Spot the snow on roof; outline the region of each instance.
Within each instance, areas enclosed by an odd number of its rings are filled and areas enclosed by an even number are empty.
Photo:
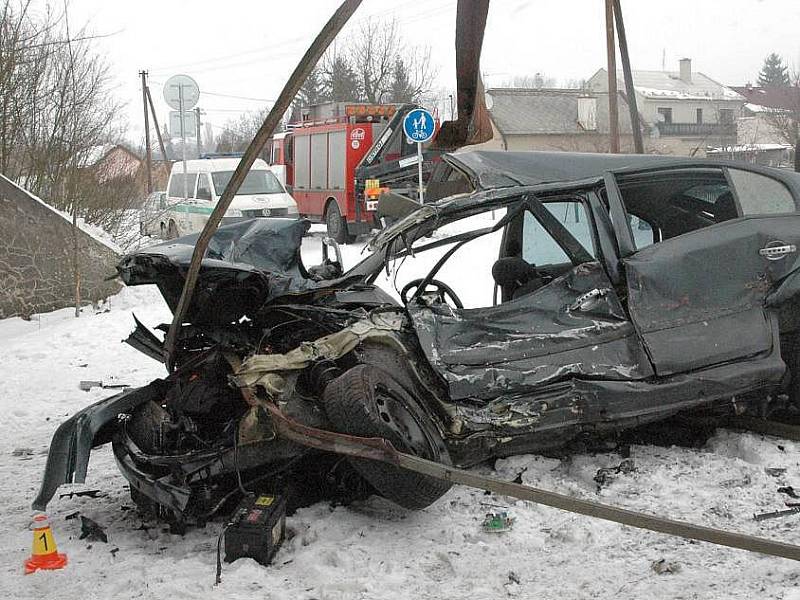
[[[116,144],[108,143],[90,147],[81,161],[80,166],[83,167],[91,167],[102,161],[110,152],[116,148],[119,148],[138,159],[139,157],[127,147],[122,144]]]
[[[81,167],[88,167],[94,165],[100,161],[114,146],[113,144],[104,144],[93,146],[89,149],[81,162]]]
[[[123,252],[121,248],[111,240],[109,234],[100,228],[85,222],[83,218],[77,218],[77,225],[78,228],[96,241],[102,244],[117,254],[122,254]],[[0,178],[7,182],[31,199],[37,202],[68,222],[72,225],[72,216],[65,212],[57,209],[47,203],[34,194],[1,174]]]
[[[649,98],[658,98],[682,100],[719,100],[744,101],[745,97],[699,72],[693,72],[690,82],[682,80],[679,72],[669,71],[633,71],[634,87],[642,95]],[[624,81],[622,71],[618,71],[618,80]]]
[[[777,108],[773,108],[757,104],[745,103],[744,108],[748,111],[752,113],[779,113],[784,111],[784,109]]]
[[[744,152],[759,151],[782,150],[791,150],[792,146],[787,144],[769,143],[756,143],[752,144],[738,145],[719,147],[708,148],[707,152]]]

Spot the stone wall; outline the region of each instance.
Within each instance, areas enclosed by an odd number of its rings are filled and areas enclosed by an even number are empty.
[[[0,174],[0,280],[0,319],[15,316],[27,317],[33,314],[74,305],[75,288],[73,270],[73,230],[69,220]],[[80,277],[81,299],[87,303],[103,299],[117,292],[122,285],[117,280],[106,281],[107,277],[114,275],[119,256],[112,248],[83,231],[78,229],[78,257]]]

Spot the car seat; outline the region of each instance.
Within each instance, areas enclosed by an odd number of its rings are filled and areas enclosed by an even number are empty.
[[[496,283],[501,289],[501,301],[505,302],[528,294],[542,287],[545,283],[535,266],[528,263],[519,256],[501,258],[495,262],[492,268],[492,275]]]

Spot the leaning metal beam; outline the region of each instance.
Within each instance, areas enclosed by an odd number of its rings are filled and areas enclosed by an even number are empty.
[[[177,334],[191,302],[203,258],[210,241],[235,195],[257,157],[294,99],[300,88],[338,33],[361,4],[361,0],[344,0],[340,6],[320,32],[298,64],[266,118],[245,152],[196,243],[181,295],[165,340],[165,361],[169,370],[173,367],[173,356]]]
[[[800,561],[800,547],[782,542],[693,524],[629,510],[481,475],[397,451],[387,440],[376,438],[362,438],[318,429],[301,424],[284,415],[277,406],[271,403],[261,403],[271,417],[276,433],[289,440],[305,446],[342,455],[372,459],[452,483],[464,485],[548,506],[562,510],[669,535]]]

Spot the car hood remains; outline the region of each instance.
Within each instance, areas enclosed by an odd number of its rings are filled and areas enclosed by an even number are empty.
[[[232,311],[246,315],[248,311],[281,296],[307,293],[329,283],[312,279],[300,260],[300,245],[311,224],[306,220],[259,218],[226,225],[219,228],[211,239],[206,256],[203,260],[196,293],[187,313],[187,320],[195,324],[229,322],[236,318]],[[193,234],[153,246],[125,256],[116,268],[126,285],[156,284],[173,312],[178,302],[197,239],[199,234]]]

